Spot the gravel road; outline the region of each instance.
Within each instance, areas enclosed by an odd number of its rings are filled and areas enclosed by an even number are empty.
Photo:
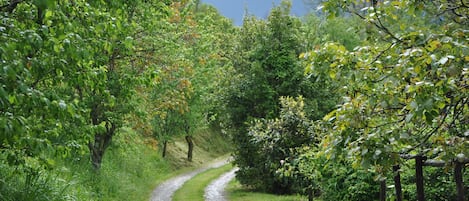
[[[239,168],[235,168],[230,171],[220,176],[220,177],[213,181],[206,187],[204,195],[206,201],[227,201],[225,190],[226,187],[229,182],[235,177],[235,173],[238,169]]]
[[[221,167],[229,162],[228,159],[224,159],[212,163],[208,165],[193,171],[179,175],[168,180],[160,184],[152,193],[152,195],[150,201],[171,201],[174,193],[178,189],[187,181],[189,180],[196,175],[208,169],[213,168]]]

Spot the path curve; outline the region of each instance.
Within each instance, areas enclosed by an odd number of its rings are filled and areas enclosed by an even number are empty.
[[[227,185],[231,180],[235,178],[235,172],[239,169],[237,168],[233,168],[232,170],[226,173],[225,173],[215,180],[210,183],[205,189],[205,193],[204,194],[205,201],[227,201],[225,190],[225,189]]]
[[[173,195],[185,182],[189,180],[196,175],[202,172],[211,168],[217,168],[222,166],[228,163],[230,161],[227,159],[223,159],[214,162],[208,165],[190,172],[179,175],[168,180],[160,184],[152,193],[152,195],[150,201],[171,201]]]

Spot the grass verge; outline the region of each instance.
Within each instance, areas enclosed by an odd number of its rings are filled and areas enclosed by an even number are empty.
[[[230,201],[308,201],[307,197],[299,195],[277,195],[259,192],[256,192],[250,189],[244,187],[235,179],[230,182],[229,183],[226,190]]]
[[[232,164],[228,164],[218,168],[213,168],[205,171],[197,175],[190,180],[185,183],[180,189],[176,191],[173,197],[173,201],[185,201],[189,200],[194,201],[204,201],[204,193],[205,187],[209,185],[209,183],[223,174],[227,172],[233,168]]]

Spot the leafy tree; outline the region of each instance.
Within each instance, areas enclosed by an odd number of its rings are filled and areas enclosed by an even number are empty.
[[[183,115],[184,122],[183,126],[186,140],[188,144],[188,160],[191,161],[194,146],[193,137],[197,130],[206,128],[209,124],[217,115],[218,109],[216,109],[219,100],[218,91],[223,91],[225,87],[221,84],[227,76],[227,69],[230,68],[230,63],[227,58],[227,53],[232,47],[233,41],[234,27],[231,22],[220,14],[214,7],[195,1],[187,6],[190,12],[187,12],[187,22],[189,25],[188,31],[193,33],[191,37],[185,38],[188,45],[188,51],[187,58],[193,65],[193,73],[190,78],[193,90],[192,96],[188,100],[188,112]]]
[[[151,79],[148,86],[141,89],[140,95],[144,99],[149,110],[147,118],[152,119],[151,128],[145,130],[150,130],[163,146],[172,140],[174,136],[184,134],[188,144],[188,160],[192,157],[193,142],[192,137],[197,130],[203,128],[208,124],[210,117],[216,116],[216,105],[220,98],[214,92],[223,91],[221,84],[224,80],[228,61],[225,57],[223,47],[229,47],[231,34],[224,34],[226,30],[233,29],[231,22],[219,14],[213,7],[188,1],[171,3],[167,11],[169,15],[163,17],[158,21],[153,21],[151,25],[152,29],[147,31],[141,31],[137,43],[143,46],[137,50],[137,60],[143,71],[149,71]],[[169,115],[180,119],[170,124],[175,127],[171,133],[166,133],[160,129]]]
[[[2,18],[8,28],[3,30],[2,60],[6,65],[6,74],[2,74],[2,83],[7,83],[2,88],[2,109],[2,120],[6,125],[4,145],[9,150],[23,150],[23,147],[35,147],[27,145],[27,141],[17,140],[19,133],[30,133],[24,135],[40,147],[34,151],[37,155],[47,147],[67,154],[73,147],[64,146],[68,144],[74,146],[88,143],[94,167],[99,168],[104,152],[131,107],[129,101],[132,96],[134,85],[138,80],[128,61],[133,45],[132,33],[134,25],[130,10],[135,12],[134,4],[128,4],[124,1],[102,2],[35,1],[32,3],[24,1],[12,1],[2,6]],[[52,143],[57,145],[57,149],[51,148]],[[15,114],[9,118],[3,114]],[[14,70],[10,70],[10,63],[17,66],[11,66]],[[21,119],[21,124],[14,123]]]
[[[151,69],[159,75],[154,77],[150,84],[150,88],[146,89],[148,94],[149,104],[151,109],[150,118],[152,119],[153,133],[163,146],[162,153],[165,157],[167,144],[175,136],[181,134],[184,130],[184,126],[186,113],[190,111],[189,102],[193,96],[194,90],[191,79],[193,75],[193,67],[194,65],[189,56],[191,52],[190,45],[194,43],[195,32],[193,30],[195,25],[190,18],[190,5],[184,2],[173,2],[169,8],[171,14],[154,24],[155,31],[151,37],[149,37],[147,42],[154,46],[149,53],[149,60],[155,62]]]
[[[128,13],[120,9],[124,2],[115,2],[103,5],[103,9],[109,8],[109,16],[100,16],[104,24],[95,23],[97,27],[102,27],[102,29],[97,29],[96,35],[102,37],[96,37],[96,44],[94,51],[98,53],[94,58],[96,67],[101,67],[100,77],[102,79],[94,85],[89,86],[78,86],[78,90],[81,95],[80,99],[84,102],[89,109],[90,119],[93,126],[98,127],[88,145],[90,151],[92,163],[95,168],[99,169],[105,152],[117,130],[122,126],[125,117],[131,110],[131,99],[134,93],[134,85],[137,80],[138,74],[129,67],[129,63],[123,60],[129,55],[129,51],[132,46],[132,41],[131,34],[132,26],[129,22]],[[90,24],[96,19],[88,18]],[[96,21],[101,21],[99,17]]]
[[[323,86],[330,81],[318,79],[313,76],[305,77],[298,56],[300,52],[305,50],[312,41],[306,27],[302,27],[302,23],[299,19],[289,16],[289,1],[285,1],[278,7],[274,8],[266,21],[259,20],[252,17],[246,17],[238,39],[239,43],[236,50],[237,54],[233,55],[234,79],[225,96],[227,113],[229,117],[230,126],[233,130],[232,136],[235,147],[235,162],[240,169],[237,174],[237,178],[244,184],[252,185],[258,188],[271,191],[276,188],[279,193],[287,193],[295,191],[277,179],[273,178],[269,181],[265,176],[274,174],[276,167],[261,167],[267,156],[259,149],[260,145],[256,144],[253,136],[248,134],[246,124],[258,118],[272,119],[277,117],[281,112],[279,98],[283,96],[290,96],[295,97],[300,95],[304,96],[305,108],[309,117],[317,119],[328,113],[335,104],[336,95],[332,94],[333,86]],[[285,153],[277,157],[294,157],[295,153]],[[265,175],[258,179],[257,175]],[[292,128],[283,128],[287,131]]]
[[[318,76],[328,76],[341,85],[341,93],[345,94],[344,100],[336,110],[325,116],[323,120],[332,122],[334,128],[327,132],[322,143],[322,155],[329,159],[348,157],[356,168],[362,166],[381,176],[375,179],[383,179],[395,164],[402,163],[400,156],[404,154],[417,154],[432,159],[447,161],[466,160],[469,153],[467,151],[468,109],[467,70],[467,34],[463,34],[467,25],[467,7],[463,2],[439,1],[428,4],[424,2],[406,1],[381,2],[377,1],[328,1],[323,4],[325,10],[333,15],[345,10],[369,23],[370,36],[362,45],[351,50],[338,43],[327,43],[303,55],[309,63],[305,70],[309,73]]]
[[[122,125],[124,116],[131,110],[128,101],[132,94],[133,85],[137,79],[126,61],[132,50],[131,25],[132,20],[122,8],[125,3],[121,1],[113,1],[111,5],[104,2],[70,1],[0,1],[0,42],[0,57],[2,70],[0,74],[0,164],[1,168],[0,199],[5,200],[63,200],[62,190],[56,187],[47,170],[55,167],[57,157],[79,158],[84,153],[88,144],[94,168],[100,168],[101,159],[116,130]]]
[[[298,49],[300,42],[298,37],[298,33],[300,22],[298,19],[288,16],[289,7],[286,3],[281,6],[273,9],[269,17],[267,22],[250,17],[245,18],[243,26],[240,31],[239,44],[236,51],[239,53],[232,58],[236,73],[234,76],[236,80],[226,96],[226,103],[230,121],[230,126],[235,129],[232,136],[235,147],[235,162],[241,170],[238,172],[237,177],[242,183],[249,184],[249,182],[257,173],[261,173],[262,169],[255,169],[262,157],[256,148],[247,132],[245,122],[249,122],[253,118],[273,118],[279,114],[279,105],[278,101],[281,96],[296,96],[300,94],[300,85],[303,79],[303,75],[297,56],[300,51]]]
[[[193,104],[200,108],[201,112],[204,113],[205,120],[212,121],[220,117],[220,113],[225,112],[219,108],[225,106],[223,97],[231,83],[231,79],[234,74],[232,60],[235,54],[235,41],[238,29],[234,27],[231,21],[224,17],[212,6],[201,4],[194,16],[198,26],[196,26],[198,35],[195,46],[192,49],[193,53],[191,58],[194,62],[194,74],[193,78],[194,90],[194,97]]]

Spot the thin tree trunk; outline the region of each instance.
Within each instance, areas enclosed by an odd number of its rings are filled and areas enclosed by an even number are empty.
[[[415,159],[416,163],[415,167],[416,173],[416,180],[417,196],[417,200],[420,201],[425,201],[424,189],[424,185],[423,170],[424,157],[420,156],[416,156]]]
[[[308,191],[308,201],[313,201],[314,199],[314,191],[311,187]]]
[[[381,180],[380,183],[380,201],[385,201],[386,199],[386,180]]]
[[[396,197],[396,201],[402,201],[402,190],[400,176],[400,167],[399,165],[395,165],[393,166],[394,176],[395,189]]]
[[[187,157],[188,161],[191,161],[192,163],[193,151],[194,145],[193,143],[192,136],[188,135],[186,135],[185,138],[188,144],[188,150]]]
[[[462,171],[463,165],[464,164],[457,161],[455,162],[454,173],[454,178],[456,183],[457,195],[457,201],[466,201],[465,196],[463,178]]]
[[[163,143],[163,146],[162,157],[165,158],[167,149],[167,142],[166,139]]]

